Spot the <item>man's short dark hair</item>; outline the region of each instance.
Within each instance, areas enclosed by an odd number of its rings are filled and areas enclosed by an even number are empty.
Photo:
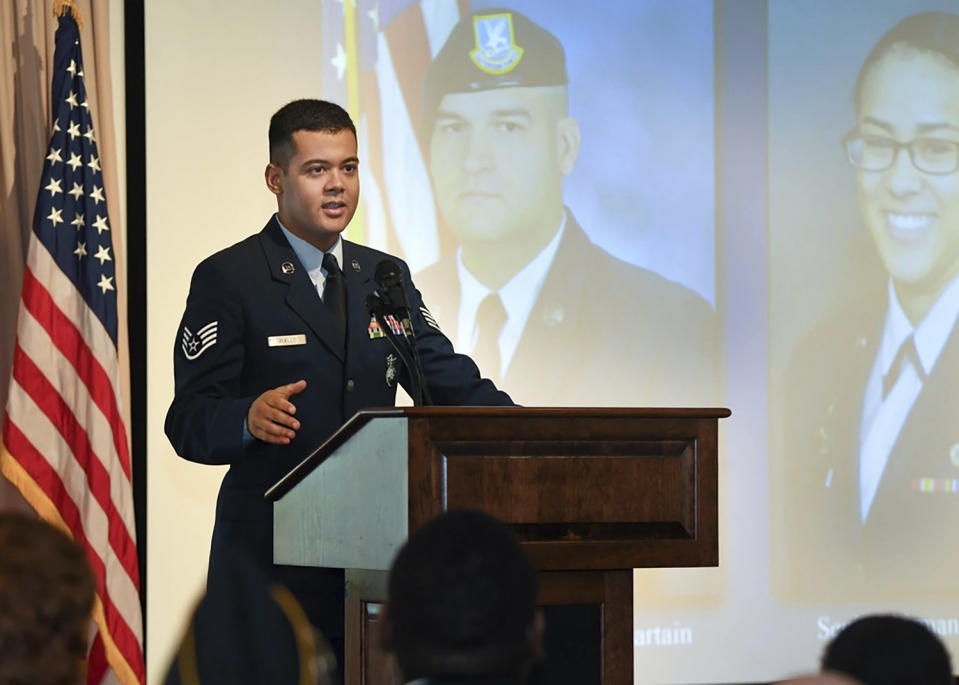
[[[389,613],[391,644],[404,677],[408,680],[424,677],[520,677],[533,660],[532,632],[536,607],[536,581],[534,569],[512,532],[505,525],[479,511],[459,510],[448,512],[434,519],[413,534],[395,558],[389,576]]]
[[[917,682],[926,685],[951,685],[953,681],[949,655],[939,638],[923,624],[915,620],[895,615],[871,615],[859,619],[846,626],[826,647],[822,661],[822,668],[852,676],[866,685],[910,685]]]
[[[285,169],[294,152],[293,134],[298,130],[321,131],[334,134],[344,130],[350,130],[356,138],[356,128],[349,114],[340,106],[331,102],[315,99],[299,99],[291,102],[284,106],[271,117],[268,136],[269,144],[270,161]]]
[[[854,101],[858,110],[866,77],[874,64],[896,45],[904,45],[918,51],[942,56],[959,69],[959,15],[935,11],[916,14],[904,18],[885,34],[880,39],[873,47],[859,71],[854,89]]]
[[[41,519],[19,513],[3,512],[0,516],[0,657],[0,683],[34,683],[40,685],[74,685],[82,680],[82,664],[87,652],[87,636],[94,600],[96,586],[83,549],[66,534]]]

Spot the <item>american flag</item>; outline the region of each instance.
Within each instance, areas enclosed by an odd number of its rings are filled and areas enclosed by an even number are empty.
[[[75,17],[66,10],[56,30],[52,91],[52,132],[37,201],[24,276],[10,393],[3,420],[0,470],[44,518],[68,531],[84,548],[98,584],[88,665],[88,683],[143,683],[145,679],[130,457],[120,394],[121,371],[117,349],[118,332],[116,263],[95,134],[84,82],[79,31]]]
[[[357,124],[361,160],[361,209],[349,230],[350,238],[403,257],[415,272],[440,258],[442,237],[435,212],[427,168],[417,135],[420,119],[420,89],[428,66],[461,16],[469,11],[469,0],[322,0],[322,36],[323,62],[321,96],[346,107]]]

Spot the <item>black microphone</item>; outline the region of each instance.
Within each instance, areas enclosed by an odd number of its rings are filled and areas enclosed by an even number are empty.
[[[389,308],[398,316],[406,338],[413,344],[415,339],[409,311],[409,305],[403,285],[403,276],[398,264],[393,260],[387,259],[379,262],[375,268],[374,279],[377,285],[376,294],[384,305]]]
[[[428,405],[433,404],[420,360],[412,324],[410,318],[409,304],[403,285],[403,275],[397,263],[390,259],[379,261],[375,269],[374,276],[376,287],[371,295],[367,297],[367,305],[373,315],[384,329],[384,333],[404,362],[410,374],[412,385],[412,397],[416,406],[421,406],[424,402]],[[402,345],[386,324],[385,316],[388,311],[399,318],[407,346]]]

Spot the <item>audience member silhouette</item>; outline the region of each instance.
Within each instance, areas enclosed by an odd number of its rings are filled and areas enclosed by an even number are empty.
[[[235,550],[229,550],[231,572],[216,575],[192,616],[164,681],[165,685],[250,685],[266,683],[273,685],[333,685],[337,663],[327,641],[309,622],[302,608],[292,594],[283,585],[273,584],[252,561]]]
[[[849,676],[842,674],[828,671],[826,672],[806,675],[779,682],[778,685],[863,685],[861,682]]]
[[[35,685],[76,685],[84,681],[89,629],[96,588],[95,581],[82,548],[66,534],[43,520],[20,513],[0,512],[0,685],[30,684]]]
[[[852,676],[866,685],[952,685],[953,679],[950,658],[942,642],[930,629],[918,621],[897,615],[870,615],[858,619],[847,626],[827,645],[822,660],[822,669]]]
[[[415,532],[396,556],[390,572],[383,646],[394,652],[404,683],[423,680],[431,685],[453,683],[525,684],[534,665],[543,660],[543,618],[536,605],[536,578],[534,569],[512,532],[503,524],[479,511],[461,510],[444,513]]]

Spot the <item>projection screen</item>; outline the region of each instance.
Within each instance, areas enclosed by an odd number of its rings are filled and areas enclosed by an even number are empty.
[[[959,170],[959,66],[927,45],[921,19],[903,29],[898,45],[860,70],[880,38],[905,18],[953,3],[892,0],[729,2],[651,0],[593,3],[516,0],[508,6],[557,38],[565,58],[566,81],[543,94],[523,84],[461,95],[442,89],[436,101],[422,96],[430,65],[463,15],[486,12],[468,52],[498,30],[503,5],[477,0],[354,0],[285,0],[277,2],[169,2],[146,5],[149,328],[149,621],[151,678],[163,672],[204,577],[217,485],[223,471],[178,460],[162,434],[163,415],[173,395],[171,354],[192,270],[202,258],[259,230],[276,208],[262,181],[269,115],[299,96],[328,98],[346,106],[358,124],[362,204],[347,237],[405,258],[426,303],[459,352],[478,353],[476,282],[500,290],[512,326],[499,340],[498,366],[489,373],[516,401],[529,406],[730,406],[734,415],[720,425],[720,567],[707,569],[643,569],[635,571],[635,677],[637,684],[761,682],[815,669],[823,646],[846,622],[863,613],[889,611],[920,617],[955,651],[959,643],[959,607],[950,524],[959,518],[959,444],[947,381],[959,368],[952,332],[959,310],[959,208]],[[502,270],[535,230],[550,238],[545,250]],[[560,202],[543,201],[542,183],[558,166],[563,182]],[[515,42],[526,60],[542,59],[540,45]],[[575,244],[583,260],[567,256]]]

